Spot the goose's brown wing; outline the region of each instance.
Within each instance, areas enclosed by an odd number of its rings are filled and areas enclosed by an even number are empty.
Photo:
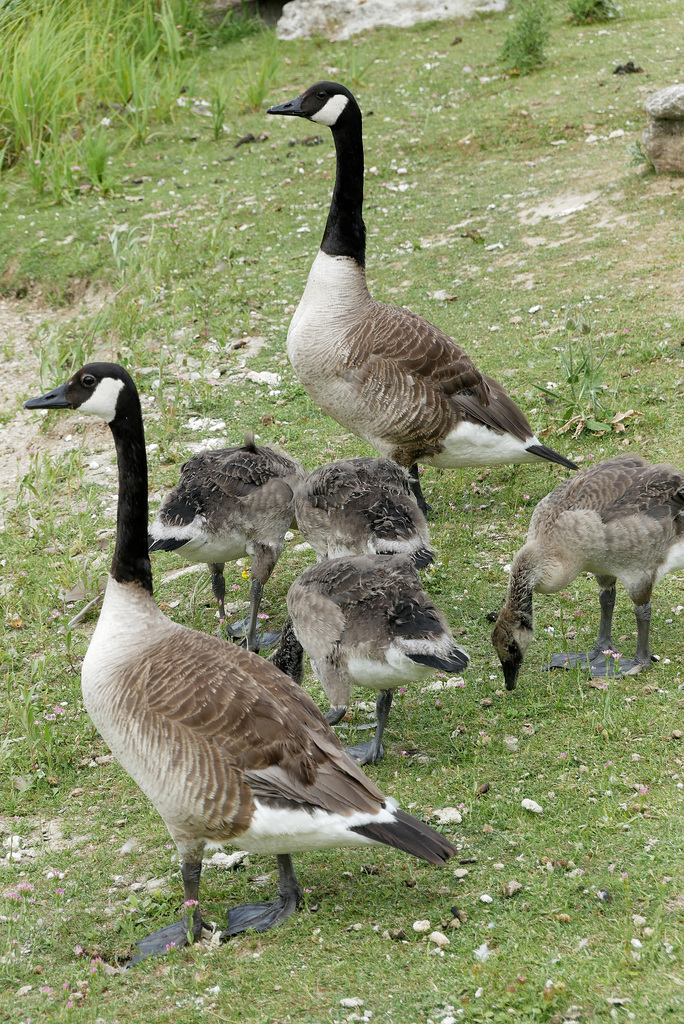
[[[270,663],[251,653],[179,626],[145,660],[149,668],[143,689],[145,712],[173,736],[179,755],[204,779],[197,792],[209,794],[207,800],[216,804],[210,815],[225,820],[242,820],[247,807],[251,806],[250,779],[254,776],[261,780],[257,787],[279,798],[342,813],[376,809],[385,798],[346,753],[309,695]],[[163,666],[166,660],[173,667],[174,685],[170,690]],[[241,804],[243,809],[222,806],[225,792],[230,803]]]
[[[348,362],[351,369],[362,364],[369,356],[390,360],[404,373],[430,381],[445,394],[454,394],[464,390],[475,390],[484,404],[488,401],[487,389],[480,372],[468,355],[455,341],[439,328],[412,311],[375,302],[372,313],[355,331]]]

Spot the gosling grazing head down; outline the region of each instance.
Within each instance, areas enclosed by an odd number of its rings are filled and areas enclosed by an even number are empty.
[[[302,117],[331,128],[337,156],[336,178],[320,249],[313,263],[304,293],[290,324],[287,342],[288,356],[303,386],[322,410],[379,451],[411,471],[412,488],[424,513],[427,507],[419,487],[417,463],[427,463],[441,468],[549,461],[574,469],[574,464],[539,441],[526,418],[499,383],[483,374],[456,341],[436,326],[414,312],[375,301],[369,293],[365,275],[366,230],[363,219],[364,162],[361,111],[352,93],[338,82],[321,81],[306,89],[298,98],[268,109],[271,114]]]
[[[652,659],[650,647],[651,594],[657,582],[667,573],[684,567],[684,473],[669,464],[648,465],[640,456],[624,455],[584,469],[563,483],[539,502],[532,516],[526,543],[515,556],[511,569],[507,599],[492,633],[492,642],[501,661],[507,687],[512,690],[532,638],[533,622],[533,592],[552,593],[565,589],[582,572],[592,572],[599,586],[600,622],[596,641],[591,651],[554,654],[548,668],[583,667],[598,675],[619,671],[634,674],[649,667]],[[624,585],[633,602],[637,628],[637,644],[634,659],[623,658],[612,642],[612,624],[617,579]]]
[[[25,404],[28,409],[70,408],[99,415],[110,424],[118,455],[119,487],[116,546],[101,614],[82,666],[83,700],[90,717],[118,760],[160,813],[178,850],[186,905],[182,919],[139,941],[136,959],[199,939],[205,926],[198,901],[202,856],[207,845],[226,842],[256,853],[276,854],[278,868],[278,897],[274,902],[231,908],[222,938],[251,928],[261,932],[282,922],[295,911],[302,894],[292,868],[291,852],[348,846],[391,845],[440,865],[457,851],[443,836],[396,808],[345,753],[309,695],[273,665],[253,653],[166,619],[154,601],[147,543],[147,469],[142,416],[136,386],[126,370],[115,364],[93,363],[82,368],[63,385]]]

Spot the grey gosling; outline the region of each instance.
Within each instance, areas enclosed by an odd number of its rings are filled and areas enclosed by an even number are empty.
[[[649,465],[640,456],[624,455],[582,470],[541,500],[532,515],[526,543],[515,556],[511,569],[507,599],[492,631],[492,642],[501,662],[507,689],[514,689],[525,655],[533,638],[533,593],[556,593],[569,585],[581,572],[593,572],[599,586],[600,622],[597,639],[592,652],[553,655],[550,668],[588,667],[595,676],[616,671],[612,627],[616,580],[620,580],[634,603],[637,628],[637,645],[634,659],[619,658],[619,671],[634,674],[649,666],[652,658],[649,642],[652,589],[665,574],[684,566],[684,473],[667,464]]]
[[[432,563],[434,556],[430,543],[426,521],[410,488],[406,471],[389,459],[360,457],[329,463],[310,473],[297,492],[295,502],[297,524],[305,539],[310,543],[319,559],[366,553],[400,553],[410,557],[417,569]]]
[[[92,363],[77,371],[66,383],[24,405],[30,409],[68,408],[101,416],[111,428],[117,452],[119,485],[116,544],[102,610],[82,666],[82,688],[85,707],[113,754],[160,813],[178,850],[185,899],[182,919],[138,941],[134,960],[200,939],[204,926],[198,895],[204,848],[226,842],[253,853],[277,855],[278,899],[230,909],[222,939],[251,928],[261,932],[281,923],[294,912],[303,895],[290,862],[292,852],[351,846],[390,845],[438,865],[457,853],[452,844],[424,823],[404,813],[372,783],[346,753],[307,693],[278,669],[254,653],[166,619],[154,600],[147,542],[148,485],[143,423],[138,393],[129,373],[116,364]]]
[[[339,83],[325,81],[314,84],[295,99],[270,108],[267,113],[300,117],[331,128],[337,156],[336,180],[320,250],[312,265],[306,287],[288,330],[287,351],[295,372],[312,399],[335,420],[410,471],[411,484],[423,512],[428,509],[418,479],[418,462],[443,468],[548,461],[576,470],[576,465],[538,440],[525,416],[498,382],[482,374],[466,353],[450,336],[414,312],[377,302],[369,294],[365,272],[366,231],[363,216],[364,159],[361,111],[352,93]]]
[[[383,755],[382,738],[395,689],[411,682],[423,680],[436,671],[459,672],[466,668],[469,656],[454,640],[445,617],[429,598],[411,561],[402,555],[359,555],[322,561],[304,572],[292,585],[287,595],[287,605],[296,635],[309,657],[313,670],[332,705],[325,717],[330,724],[338,723],[346,712],[354,685],[377,690],[377,727],[373,740],[348,749],[350,754],[361,764],[377,763]]]
[[[249,616],[245,624],[225,625],[227,634],[234,636],[246,635],[248,650],[271,647],[279,638],[278,632],[257,637],[258,613],[264,588],[284,547],[286,533],[294,517],[294,496],[297,484],[307,474],[297,461],[266,446],[256,446],[252,433],[248,433],[243,445],[199,453],[182,465],[179,483],[165,498],[149,528],[149,551],[173,551],[190,562],[206,562],[210,570],[213,593],[218,603],[220,623],[225,623],[225,563],[249,555],[251,559]]]

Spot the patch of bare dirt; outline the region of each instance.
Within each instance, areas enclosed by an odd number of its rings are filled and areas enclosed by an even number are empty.
[[[48,452],[61,454],[72,448],[75,423],[72,418],[52,417],[49,432],[41,430],[41,416],[22,410],[23,401],[40,393],[42,389],[39,373],[39,360],[35,338],[36,329],[45,322],[62,323],[92,315],[108,301],[109,294],[105,289],[96,290],[84,282],[74,289],[75,303],[67,308],[50,309],[39,295],[21,300],[0,298],[0,417],[3,421],[0,425],[0,502],[12,501],[17,482],[28,472],[31,454]],[[101,425],[93,423],[86,428],[99,437]]]

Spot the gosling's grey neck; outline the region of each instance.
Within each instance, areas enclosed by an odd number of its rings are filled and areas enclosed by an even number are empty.
[[[540,554],[529,544],[523,547],[516,555],[511,568],[506,604],[506,608],[519,619],[521,626],[529,630],[533,630],[533,595],[537,585],[541,580],[543,575]]]

